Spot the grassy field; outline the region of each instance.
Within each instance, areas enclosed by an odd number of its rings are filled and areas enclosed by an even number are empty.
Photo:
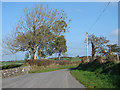
[[[65,60],[72,61],[81,61],[81,58],[77,57],[72,57],[62,58],[61,56],[61,60]],[[49,60],[58,60],[58,58],[54,59],[56,58],[49,58]]]
[[[15,64],[24,64],[26,62],[23,60],[19,61],[9,61],[1,62],[2,66],[6,65]]]
[[[98,63],[95,61],[90,63],[84,64],[80,64],[77,68],[76,70],[72,70],[71,73],[73,76],[87,88],[120,88],[120,64],[116,64],[115,62],[107,62],[102,64]]]
[[[34,73],[47,72],[59,70],[64,69],[74,68],[78,66],[79,65],[52,65],[50,66],[49,66],[45,68],[44,67],[32,66],[32,69],[28,72],[30,73]]]
[[[26,66],[25,61],[23,60],[19,61],[7,61],[1,62],[0,69],[1,70],[9,69],[13,68]]]

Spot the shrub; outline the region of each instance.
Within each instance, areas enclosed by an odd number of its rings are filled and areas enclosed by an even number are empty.
[[[106,59],[109,61],[116,61],[117,60],[117,56],[116,55],[112,55],[108,54],[107,56],[106,54]]]
[[[57,61],[53,60],[55,61],[51,60],[29,60],[26,62],[30,65],[44,66],[45,66],[45,67],[50,65],[53,64],[65,65],[74,64],[78,64],[82,62],[78,61],[74,61],[74,62],[62,60],[63,61]]]

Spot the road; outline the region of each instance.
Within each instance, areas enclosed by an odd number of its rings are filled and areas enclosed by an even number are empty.
[[[30,74],[13,77],[7,78],[2,79],[2,88],[83,88],[85,87],[76,80],[75,79],[70,73],[70,70],[69,69],[65,69],[63,70],[53,71],[51,72],[37,73]]]

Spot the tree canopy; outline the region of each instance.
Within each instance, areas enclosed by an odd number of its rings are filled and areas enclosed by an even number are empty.
[[[24,11],[24,15],[25,16],[21,17],[16,26],[15,29],[14,33],[10,34],[3,42],[5,43],[5,47],[9,49],[12,53],[15,53],[21,51],[25,51],[29,52],[32,57],[33,54],[34,59],[40,58],[45,56],[47,55],[51,55],[53,53],[53,49],[52,44],[58,36],[67,31],[69,27],[68,28],[67,22],[69,22],[67,17],[64,11],[63,10],[51,9],[47,7],[49,6],[42,6],[44,5],[37,6],[37,5],[31,8],[25,8]]]
[[[62,35],[60,36],[58,36],[55,41],[54,45],[55,49],[55,52],[58,53],[59,61],[60,59],[61,54],[67,52],[66,40],[64,36]]]

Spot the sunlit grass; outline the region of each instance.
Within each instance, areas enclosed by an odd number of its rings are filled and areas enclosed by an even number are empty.
[[[35,66],[31,66],[32,69],[28,72],[30,73],[34,73],[47,72],[59,70],[64,69],[74,68],[78,66],[79,65],[51,65],[53,66],[43,67]]]
[[[113,61],[109,61],[105,63],[100,63],[97,61],[92,61],[94,62],[84,63],[79,65],[76,69],[71,71],[71,74],[80,82],[87,88],[119,88],[120,86],[120,70],[119,72],[120,68],[120,63],[116,63]]]
[[[113,86],[113,84],[109,81],[109,77],[106,75],[101,75],[100,77],[96,75],[95,74],[94,72],[79,70],[72,70],[71,72],[74,77],[76,77],[76,79],[82,83],[86,88],[115,88],[115,86]]]

